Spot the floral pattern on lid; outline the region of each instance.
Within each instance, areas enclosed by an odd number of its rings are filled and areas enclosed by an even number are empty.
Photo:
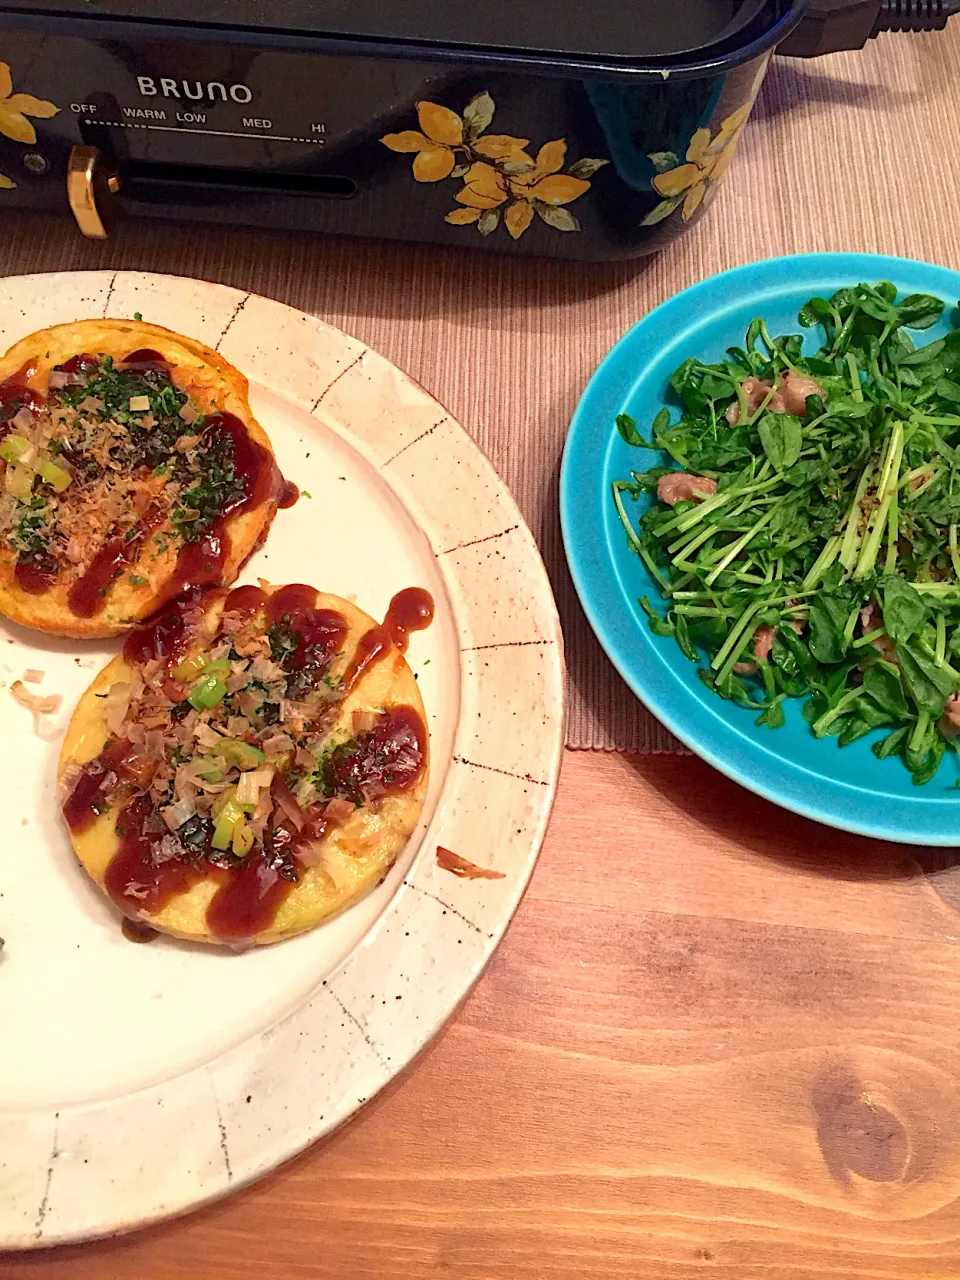
[[[535,158],[527,151],[530,139],[484,132],[491,126],[496,105],[488,92],[476,95],[464,109],[462,117],[447,107],[427,101],[417,103],[419,129],[384,135],[380,140],[388,149],[401,153],[414,153],[413,176],[417,182],[432,183],[451,177],[464,181],[454,198],[461,207],[448,212],[444,220],[454,226],[475,225],[482,236],[490,235],[502,222],[511,237],[517,241],[538,215],[543,222],[560,231],[580,231],[580,221],[565,207],[589,191],[592,177],[609,160],[584,158],[565,168],[567,144],[562,138],[541,145]]]
[[[723,120],[715,136],[705,127],[698,128],[691,139],[683,162],[672,152],[653,152],[648,157],[658,171],[652,182],[654,189],[664,198],[643,220],[643,225],[652,225],[663,220],[682,204],[681,215],[684,221],[688,221],[723,177],[734,154],[753,104],[752,98]]]
[[[0,62],[0,134],[20,143],[31,145],[36,143],[36,131],[28,116],[48,120],[58,113],[59,109],[54,103],[23,93],[14,93],[10,67],[6,62]],[[7,176],[0,174],[0,189],[14,189],[17,184]]]

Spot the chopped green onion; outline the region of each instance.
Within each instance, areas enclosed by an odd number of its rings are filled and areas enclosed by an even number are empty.
[[[30,502],[35,476],[35,471],[16,463],[9,463],[6,468],[4,479],[4,490],[22,503]]]
[[[213,849],[224,851],[230,848],[236,826],[244,820],[244,810],[235,800],[231,799],[222,808],[217,818],[212,841]]]
[[[236,797],[239,803],[256,805],[258,803],[260,790],[270,786],[273,776],[272,768],[256,770],[250,770],[243,772],[237,784]]]
[[[9,463],[17,461],[29,444],[28,438],[15,434],[11,434],[6,436],[0,444],[0,458]]]
[[[207,653],[200,653],[190,658],[186,659],[173,669],[172,675],[175,680],[182,682],[188,681],[199,675],[205,668],[209,660]]]
[[[233,828],[232,843],[232,851],[236,857],[244,857],[252,850],[254,842],[254,836],[245,819],[240,819]]]
[[[57,493],[62,493],[72,484],[72,476],[63,468],[50,460],[41,460],[37,467],[37,471],[43,481],[51,485]]]
[[[210,710],[220,703],[227,692],[226,684],[217,675],[206,675],[201,678],[188,695],[187,700],[196,711]]]
[[[173,677],[182,683],[191,680],[202,673],[215,676],[226,676],[230,674],[231,666],[227,659],[211,659],[207,653],[201,652],[181,662],[172,672]]]
[[[266,756],[262,751],[240,739],[225,738],[218,746],[218,750],[228,764],[234,765],[243,770],[255,769],[259,765],[265,762]]]
[[[215,798],[212,808],[212,818],[216,822],[226,805],[235,799],[236,787],[230,787]]]

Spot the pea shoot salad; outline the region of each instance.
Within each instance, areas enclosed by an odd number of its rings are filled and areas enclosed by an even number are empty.
[[[707,686],[721,696],[758,712],[756,724],[774,729],[784,724],[784,699],[804,699],[803,714],[816,738],[834,736],[842,747],[881,727],[889,731],[871,745],[877,758],[900,757],[918,786],[930,781],[960,729],[960,331],[919,346],[907,332],[927,329],[942,318],[945,303],[927,294],[899,298],[892,283],[841,288],[829,300],[815,296],[799,312],[800,327],[821,327],[826,339],[813,357],[802,354],[802,334],[772,337],[761,318],[750,323],[743,347],[730,347],[721,363],[687,359],[669,379],[681,416],[662,407],[645,440],[628,414],[617,417],[618,430],[631,447],[664,451],[667,463],[613,482],[613,496],[631,548],[640,556],[667,603],[665,613],[644,597],[640,602],[656,635],[673,637]],[[654,495],[649,509],[639,514],[632,504],[644,494]]]

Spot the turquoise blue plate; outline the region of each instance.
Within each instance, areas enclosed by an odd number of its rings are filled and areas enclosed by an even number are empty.
[[[611,481],[657,464],[659,454],[627,446],[614,426],[617,413],[628,412],[644,431],[665,400],[669,376],[688,355],[718,361],[730,345],[740,345],[751,318],[762,316],[773,334],[801,332],[796,312],[813,294],[828,296],[841,286],[889,278],[902,292],[929,292],[946,300],[948,314],[960,296],[960,273],[922,262],[864,254],[814,254],[760,261],[710,278],[669,299],[628,331],[601,362],[575,411],[566,446],[560,480],[561,521],[567,558],[580,600],[599,641],[631,689],[669,729],[699,755],[745,787],[793,811],[841,829],[888,840],[935,845],[960,845],[960,756],[948,752],[934,780],[917,788],[899,760],[877,761],[869,745],[883,730],[841,749],[834,739],[815,740],[802,717],[800,701],[788,702],[786,724],[779,731],[755,726],[755,713],[720,699],[706,689],[673,640],[652,635],[637,599],[646,594],[654,603],[662,599],[641,560],[630,551],[611,496]],[[820,330],[808,331],[804,349],[815,350],[823,339]],[[947,319],[920,338],[926,341],[949,330]],[[639,514],[643,507],[628,502],[628,510]]]

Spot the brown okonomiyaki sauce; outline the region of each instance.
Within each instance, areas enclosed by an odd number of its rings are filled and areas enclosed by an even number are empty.
[[[104,875],[105,889],[126,916],[153,915],[202,879],[212,878],[218,887],[207,909],[206,922],[213,935],[225,941],[244,941],[268,929],[306,867],[297,860],[297,848],[321,840],[335,825],[324,813],[327,799],[302,809],[300,829],[288,815],[292,796],[279,772],[270,786],[275,801],[262,844],[235,868],[217,867],[199,855],[190,863],[175,858],[155,864],[150,852],[158,829],[152,801],[144,792],[150,781],[150,766],[128,742],[113,741],[84,769],[62,809],[72,832],[85,831],[109,804],[103,783],[120,781],[130,792],[116,816],[119,847]],[[394,706],[379,717],[375,725],[332,752],[330,767],[336,793],[362,803],[366,795],[386,796],[412,788],[423,773],[428,747],[427,729],[419,712],[411,706]],[[315,588],[296,583],[269,594],[255,586],[242,586],[224,594],[223,613],[264,616],[267,627],[280,622],[300,637],[287,656],[284,670],[320,679],[341,651],[348,622],[334,610],[318,608]],[[433,601],[423,589],[410,588],[394,597],[383,626],[364,633],[340,683],[345,694],[368,667],[395,646],[405,648],[408,632],[428,626],[433,614]],[[197,607],[200,592],[192,592],[181,601],[172,602],[127,637],[123,656],[134,666],[158,660],[173,668],[181,659],[191,639],[184,613]],[[279,868],[278,854],[290,854],[296,879],[286,878]],[[172,696],[183,696],[171,678]]]
[[[434,616],[434,602],[432,597],[425,589],[415,587],[404,589],[392,598],[383,625],[371,629],[361,637],[353,658],[343,678],[345,688],[349,691],[369,668],[387,653],[392,645],[401,653],[405,653],[408,646],[410,632],[424,629],[430,625]]]
[[[408,646],[410,632],[426,629],[433,622],[435,608],[432,596],[424,588],[413,587],[404,589],[395,595],[391,601],[383,625],[383,629],[400,652],[405,653]]]
[[[158,931],[141,921],[125,917],[121,925],[121,931],[127,940],[139,944],[149,943],[159,936]]]
[[[25,407],[37,415],[46,403],[44,395],[29,385],[29,379],[36,373],[36,367],[27,361],[20,369],[0,383],[0,441],[12,431],[11,420],[21,408]]]

